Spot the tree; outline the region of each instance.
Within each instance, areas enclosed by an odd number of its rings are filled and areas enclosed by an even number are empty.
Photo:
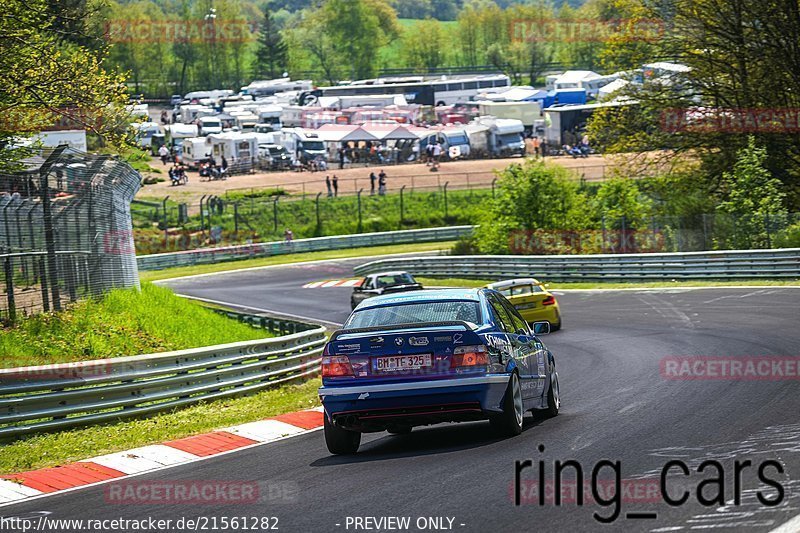
[[[599,188],[593,202],[597,219],[605,217],[607,221],[607,227],[612,228],[622,227],[624,218],[624,228],[636,228],[647,222],[645,218],[650,212],[651,202],[642,195],[637,184],[632,178],[615,177],[604,182]]]
[[[13,143],[13,139],[45,129],[59,119],[67,120],[85,129],[109,149],[122,148],[124,143],[121,127],[127,114],[125,107],[127,97],[123,76],[105,71],[103,67],[105,52],[89,50],[74,43],[60,44],[61,40],[55,33],[44,0],[11,0],[4,3],[4,15],[0,20],[0,40],[3,44],[3,52],[0,56],[0,118],[0,146],[5,147]],[[25,154],[20,151],[2,149],[0,153],[0,168],[4,171],[15,168],[18,158]]]
[[[723,176],[737,161],[739,151],[748,144],[747,133],[755,136],[756,144],[767,151],[763,165],[785,187],[789,208],[800,208],[800,138],[793,129],[784,127],[800,106],[800,92],[791,89],[800,86],[800,51],[799,43],[800,13],[796,0],[738,0],[727,2],[712,0],[671,0],[669,18],[654,9],[644,9],[641,0],[634,13],[644,13],[647,19],[661,18],[666,29],[658,42],[648,43],[650,59],[672,59],[689,67],[689,71],[662,79],[645,77],[643,84],[630,84],[622,92],[638,102],[633,122],[618,119],[614,113],[596,113],[589,123],[593,138],[606,137],[608,151],[623,152],[660,149],[667,158],[675,160],[681,157],[701,161],[700,179],[708,180],[710,191],[720,191]],[[638,42],[631,42],[625,59],[618,55],[612,64],[618,66],[639,63]],[[636,0],[625,0],[629,5]]]
[[[733,240],[733,245],[738,248],[765,247],[769,245],[769,226],[777,220],[785,220],[786,212],[784,205],[786,195],[781,190],[782,183],[772,176],[765,166],[767,152],[765,148],[757,146],[754,136],[748,136],[747,146],[739,151],[732,172],[723,173],[724,199],[717,207],[718,212],[729,215],[735,220]]]
[[[280,77],[287,67],[287,46],[282,37],[278,29],[271,18],[269,5],[264,5],[264,18],[259,35],[255,57],[254,71],[257,77],[265,77],[271,79]]]
[[[402,49],[404,58],[407,65],[419,71],[426,72],[439,66],[445,61],[445,36],[439,21],[428,18],[415,24],[411,29],[406,31],[402,40],[403,45]]]
[[[584,206],[585,200],[578,190],[577,184],[569,179],[569,171],[560,166],[548,165],[540,161],[528,160],[523,164],[513,164],[498,174],[495,199],[490,202],[482,216],[475,240],[481,253],[492,253],[499,254],[510,253],[512,241],[515,237],[537,229],[572,228],[583,228],[587,222]]]

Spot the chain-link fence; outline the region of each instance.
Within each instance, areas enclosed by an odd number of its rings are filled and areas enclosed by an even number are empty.
[[[139,286],[131,222],[130,203],[140,186],[140,176],[130,165],[110,155],[87,155],[62,146],[52,150],[44,151],[25,161],[25,171],[0,176],[0,321],[13,322],[19,315],[62,309],[66,303],[92,296],[98,296],[113,288],[131,288]]]

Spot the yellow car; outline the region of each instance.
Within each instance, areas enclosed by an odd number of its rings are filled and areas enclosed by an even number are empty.
[[[533,278],[519,278],[521,279],[506,280],[487,285],[488,288],[496,290],[503,294],[518,311],[527,322],[546,321],[550,323],[552,332],[560,329],[562,324],[560,309],[555,297],[549,292],[541,282]]]

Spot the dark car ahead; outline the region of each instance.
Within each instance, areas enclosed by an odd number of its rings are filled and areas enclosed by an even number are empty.
[[[412,275],[407,272],[401,271],[387,272],[372,274],[365,277],[359,285],[354,287],[351,299],[351,308],[354,309],[363,301],[369,298],[385,294],[417,290],[423,289],[422,285],[415,280]]]
[[[560,397],[554,356],[537,337],[549,332],[549,322],[536,322],[531,327],[499,292],[488,289],[438,289],[376,297],[359,305],[340,330],[333,333],[324,349],[321,365],[322,383],[319,393],[325,411],[324,432],[329,452],[336,454],[356,453],[363,432],[408,433],[413,427],[446,422],[488,420],[499,434],[509,436],[521,434],[524,412],[541,409],[546,415],[555,416],[559,411]]]

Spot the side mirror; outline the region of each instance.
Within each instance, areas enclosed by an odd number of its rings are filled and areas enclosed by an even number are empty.
[[[533,331],[535,335],[545,335],[550,333],[550,323],[546,321],[533,322]]]
[[[361,286],[354,286],[353,289],[354,292],[361,292],[363,290]]]

